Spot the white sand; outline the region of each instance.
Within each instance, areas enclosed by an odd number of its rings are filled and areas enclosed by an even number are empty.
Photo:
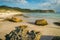
[[[12,16],[18,14],[22,14],[22,12],[11,12],[13,11],[10,12],[0,13],[0,18],[4,18]]]

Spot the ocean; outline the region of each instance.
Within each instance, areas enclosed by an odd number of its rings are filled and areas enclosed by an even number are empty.
[[[41,18],[49,18],[60,19],[60,13],[25,13],[27,14],[23,14],[30,17]]]
[[[60,23],[60,13],[26,13],[23,15],[30,17],[29,19],[28,17],[29,20],[33,22],[34,21],[38,19],[46,19],[55,21],[59,21]]]

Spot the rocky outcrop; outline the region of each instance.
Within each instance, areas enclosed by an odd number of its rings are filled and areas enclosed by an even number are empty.
[[[23,25],[16,27],[15,30],[11,31],[9,34],[5,35],[6,40],[40,40],[41,34],[40,32],[32,30],[30,31],[28,30],[26,25]]]
[[[40,25],[43,26],[48,24],[46,20],[44,19],[40,19],[42,20],[36,20],[35,23],[36,25]]]

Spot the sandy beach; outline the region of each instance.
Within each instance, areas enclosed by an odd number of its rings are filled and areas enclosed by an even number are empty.
[[[40,31],[43,37],[42,36],[41,40],[51,40],[54,36],[60,36],[60,26],[58,26],[52,23],[55,22],[56,22],[56,20],[50,19],[45,19],[48,21],[48,25],[44,26],[40,26],[30,23],[32,21],[28,21],[30,20],[30,18],[26,18],[22,16],[16,16],[16,17],[21,18],[26,21],[21,22],[13,23],[15,22],[5,21],[1,21],[0,24],[0,38],[3,40],[5,40],[5,35],[10,33],[11,31],[15,29],[15,27],[22,25],[27,25],[29,30],[35,30]],[[10,17],[12,15],[11,13]],[[4,18],[6,16],[5,14]],[[34,19],[34,21],[35,21],[35,20]],[[34,22],[33,21],[33,23],[34,23]],[[44,38],[45,38],[46,39],[44,39]]]

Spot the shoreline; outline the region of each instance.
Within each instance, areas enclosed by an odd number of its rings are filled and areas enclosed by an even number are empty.
[[[19,23],[21,22],[15,23],[8,21],[4,21],[0,22],[0,26],[1,24],[0,29],[0,38],[3,38],[1,39],[5,40],[5,37],[4,36],[10,32],[15,29],[15,27],[22,25],[27,25],[29,30],[37,30],[41,32],[42,34],[43,35],[50,36],[54,37],[52,36],[60,36],[60,27],[56,25],[55,25],[52,23],[57,21],[53,20],[47,19],[48,23],[48,25],[44,26],[40,26],[33,24],[27,22],[29,22],[33,21],[32,20],[28,18],[22,17],[24,16],[20,17],[22,16],[17,16],[18,18],[22,18],[23,20],[27,20],[26,21]],[[14,15],[15,15],[15,14],[14,13]],[[5,14],[5,16],[6,16],[6,15]],[[10,14],[10,16],[11,16],[11,15]],[[32,17],[31,16],[31,18],[32,18]],[[29,21],[29,20],[30,20],[31,21]],[[34,19],[34,21],[35,21],[35,20]]]

